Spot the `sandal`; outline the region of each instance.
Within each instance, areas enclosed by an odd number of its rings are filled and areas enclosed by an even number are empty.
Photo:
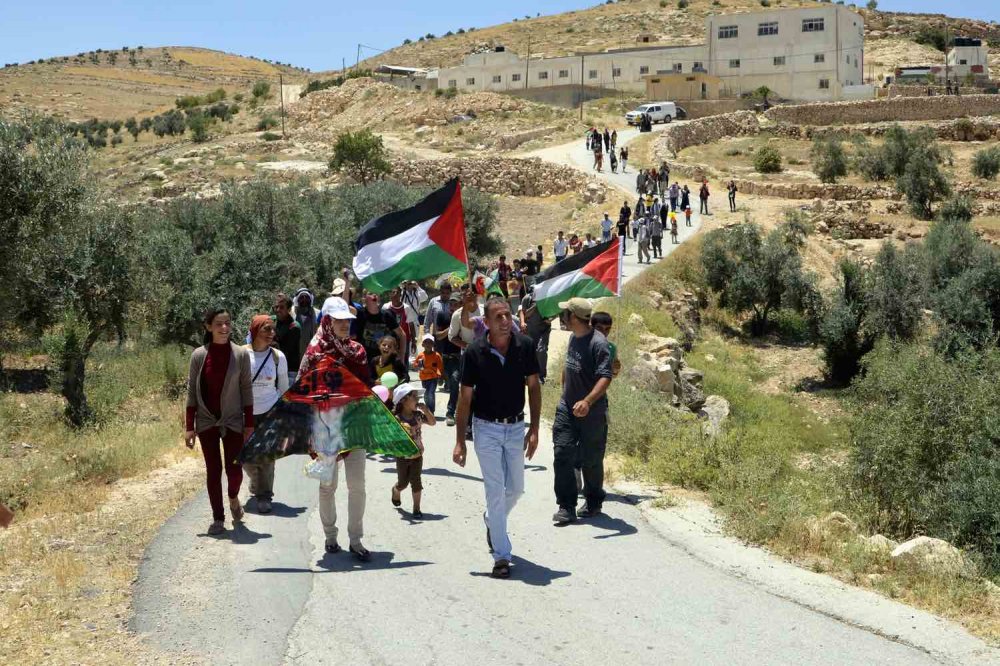
[[[366,562],[370,561],[371,557],[371,553],[363,545],[359,544],[357,545],[351,545],[349,548],[350,552],[359,560],[362,562]]]
[[[502,579],[506,579],[510,577],[510,561],[502,559],[495,562],[491,575],[492,578]]]
[[[336,541],[331,542],[327,542],[325,545],[325,553],[335,554],[341,552],[342,549]]]
[[[414,509],[412,513],[413,518],[416,519],[423,519],[423,514],[421,510],[419,509]]]
[[[401,501],[400,492],[394,484],[391,491],[391,502],[394,507],[398,507],[401,506]]]

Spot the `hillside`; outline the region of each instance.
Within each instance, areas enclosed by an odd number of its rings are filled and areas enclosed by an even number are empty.
[[[583,50],[592,51],[635,46],[638,35],[650,35],[652,43],[678,45],[704,42],[705,18],[709,15],[763,10],[759,0],[691,0],[687,8],[679,9],[676,1],[646,0],[621,0],[612,4],[602,4],[586,9],[547,16],[518,19],[508,23],[420,41],[416,34],[412,43],[396,47],[362,62],[365,67],[382,63],[407,66],[434,67],[458,64],[466,54],[489,49],[496,45],[503,45],[523,56],[528,50],[529,39],[532,56],[560,56]],[[913,39],[922,26],[947,26],[950,34],[1000,40],[1000,30],[986,21],[922,14],[910,14],[874,11],[858,8],[867,25],[867,48],[874,56],[875,74],[889,72],[897,66],[939,61],[943,55],[931,47],[915,43]],[[813,6],[821,4],[805,0],[772,0],[771,8]],[[1000,76],[1000,52],[991,55],[991,68]],[[456,31],[460,26],[441,26],[444,31]]]
[[[172,107],[177,96],[201,94],[221,87],[231,93],[248,89],[259,79],[271,79],[276,85],[278,74],[301,80],[304,71],[284,65],[273,64],[256,59],[202,48],[184,47],[124,47],[116,51],[91,51],[0,69],[0,110],[30,109],[55,114],[70,120],[151,115]]]

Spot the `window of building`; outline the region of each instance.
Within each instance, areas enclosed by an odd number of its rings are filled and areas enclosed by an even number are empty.
[[[515,73],[511,75],[511,80],[515,82],[520,81],[521,79],[521,74],[519,73]]]
[[[816,32],[825,31],[824,18],[810,18],[802,20],[802,32]]]
[[[730,59],[729,62],[729,68],[732,69],[740,68],[740,63],[741,65],[740,59]]]
[[[502,75],[493,75],[492,80],[493,83],[501,83],[502,79]]]
[[[559,78],[568,78],[569,76],[569,70],[559,70],[559,75],[558,73]]]
[[[738,26],[720,26],[718,30],[718,39],[737,38],[738,36]]]
[[[959,62],[960,65],[966,65],[968,64],[967,59],[960,59]]]
[[[819,79],[819,89],[829,89],[830,85],[830,83],[829,79]]]
[[[814,63],[824,63],[825,61],[825,54],[820,53],[822,54],[815,54],[814,57]]]
[[[466,79],[466,85],[475,85],[475,79],[474,77],[470,77]]]
[[[846,55],[848,56],[845,56],[846,64],[850,64],[851,60],[851,59],[850,55]]]
[[[588,78],[590,79],[594,79],[598,78],[598,70],[589,70],[588,74]]]
[[[692,69],[695,70],[700,70],[698,69],[704,70],[704,66],[702,62],[696,61],[694,61]]]
[[[621,77],[621,68],[619,67],[614,67],[612,71],[612,76],[618,78],[616,77]]]
[[[457,88],[457,80],[449,80],[448,83],[448,87],[451,88]]]
[[[682,67],[682,63],[674,63],[673,66],[673,71],[676,72],[681,72],[683,71]]]
[[[639,67],[639,74],[642,75],[648,74],[649,70],[649,67],[645,65]]]
[[[546,71],[541,71],[539,72],[538,73],[538,79],[541,80],[547,80],[548,78],[548,74],[550,74]]]
[[[773,59],[773,65],[776,67],[785,66],[785,56],[775,56]]]
[[[778,22],[767,22],[763,23],[758,23],[758,36],[777,35],[779,31],[778,30]]]

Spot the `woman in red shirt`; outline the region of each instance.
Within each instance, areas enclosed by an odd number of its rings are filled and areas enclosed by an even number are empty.
[[[185,445],[192,449],[197,435],[206,465],[206,483],[214,519],[207,532],[213,536],[225,532],[221,476],[225,469],[230,508],[234,524],[241,520],[244,512],[238,498],[243,475],[242,467],[236,460],[244,443],[253,434],[253,398],[249,356],[245,348],[231,342],[231,317],[226,309],[210,309],[204,316],[205,338],[204,344],[192,353],[189,371],[188,396],[185,420]]]

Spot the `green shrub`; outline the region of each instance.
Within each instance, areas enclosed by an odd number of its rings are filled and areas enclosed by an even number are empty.
[[[187,121],[188,127],[191,132],[192,140],[196,143],[203,143],[207,141],[209,137],[208,132],[209,121],[204,114],[198,113],[189,117]]]
[[[865,143],[858,149],[853,160],[853,166],[855,170],[868,180],[879,182],[889,180],[892,175],[890,162],[885,150],[881,147]]]
[[[918,531],[978,552],[992,571],[1000,571],[1000,460],[995,453],[1000,431],[1000,353],[996,350],[950,358],[914,344],[897,348],[882,344],[867,359],[868,374],[856,386],[856,400],[851,422],[852,446],[849,477],[874,529],[906,538]]]
[[[778,150],[770,146],[764,146],[755,151],[753,160],[754,169],[760,173],[777,173],[782,171],[781,156]]]
[[[910,152],[903,174],[897,179],[896,188],[907,197],[911,214],[920,219],[932,219],[932,204],[950,194],[951,188],[947,180],[940,170],[938,164],[940,156],[933,147],[918,146]]]
[[[252,97],[258,100],[267,99],[270,95],[270,83],[266,81],[257,81],[252,88]]]
[[[878,8],[878,4],[877,0],[868,0],[867,4],[866,6],[869,11],[874,11]]]
[[[331,170],[338,171],[342,169],[347,170],[354,179],[364,185],[391,172],[391,165],[387,158],[387,153],[383,145],[382,138],[365,129],[354,133],[347,132],[339,136],[334,147],[334,155],[329,164]]]
[[[813,171],[823,183],[835,183],[837,179],[847,174],[847,160],[840,138],[828,137],[814,140],[811,153]]]
[[[972,171],[975,176],[979,178],[991,180],[995,179],[1000,170],[1000,148],[995,146],[977,151],[974,156],[972,166]]]
[[[271,132],[264,132],[260,138],[265,141],[276,141],[282,139],[281,135],[276,134]]]
[[[263,131],[271,129],[279,125],[278,120],[272,115],[269,114],[262,117],[259,121],[256,127],[256,131]]]
[[[771,4],[770,0],[759,0],[762,7],[769,7],[772,5]]]
[[[666,8],[666,7],[668,4],[667,0],[660,0],[659,4],[660,8]]]
[[[683,10],[688,8],[689,4],[689,0],[678,0],[677,5],[678,9]]]

